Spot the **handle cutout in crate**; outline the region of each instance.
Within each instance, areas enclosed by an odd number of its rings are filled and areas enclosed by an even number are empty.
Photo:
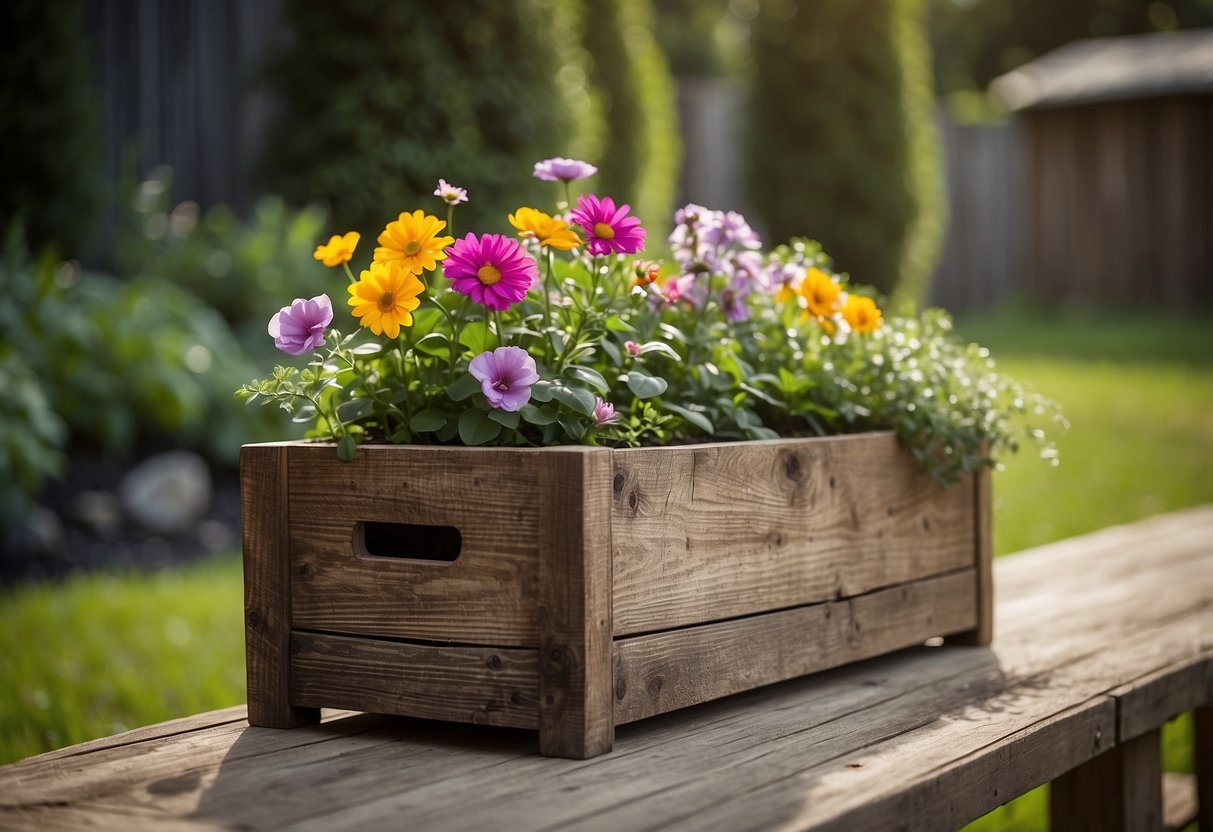
[[[462,535],[456,527],[402,523],[359,521],[354,525],[353,540],[355,554],[360,557],[367,557],[452,562],[458,558],[462,547]]]

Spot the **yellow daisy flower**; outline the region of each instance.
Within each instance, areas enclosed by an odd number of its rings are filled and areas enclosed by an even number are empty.
[[[419,295],[424,291],[424,286],[417,276],[395,262],[373,262],[368,270],[362,271],[359,280],[346,287],[351,296],[347,301],[353,308],[353,314],[360,319],[360,325],[369,328],[376,335],[384,334],[393,339],[399,336],[400,326],[411,326],[413,321],[411,312],[420,305]]]
[[[328,267],[335,267],[350,261],[360,240],[360,233],[352,231],[344,235],[333,235],[326,245],[318,245],[313,257]]]
[[[799,289],[800,294],[805,301],[809,313],[819,318],[828,318],[839,309],[842,286],[834,281],[826,273],[815,267],[811,267],[806,274]]]
[[[529,237],[538,240],[540,245],[566,251],[581,245],[578,235],[562,221],[536,209],[528,207],[520,207],[516,213],[508,215],[509,222],[519,231],[519,236],[525,238]]]
[[[871,298],[850,294],[842,311],[843,316],[852,331],[863,333],[873,332],[879,327],[882,321],[882,313]]]
[[[375,262],[396,262],[409,273],[416,274],[435,269],[438,262],[446,258],[445,248],[454,242],[454,237],[436,235],[446,227],[446,222],[418,210],[411,213],[401,213],[396,221],[390,222],[378,237],[379,247],[375,248],[374,257]]]

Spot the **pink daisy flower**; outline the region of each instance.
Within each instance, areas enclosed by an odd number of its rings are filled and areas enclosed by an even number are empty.
[[[600,198],[591,194],[584,194],[578,197],[577,206],[571,213],[571,219],[587,232],[587,249],[591,255],[604,255],[612,253],[631,254],[640,251],[643,247],[646,233],[637,217],[629,216],[630,206],[625,204],[617,208],[611,197]]]
[[[501,235],[487,234],[477,238],[473,233],[469,233],[446,250],[447,258],[443,264],[445,276],[452,280],[454,289],[491,309],[503,311],[523,299],[528,289],[538,280],[538,270],[534,260],[515,239]]]
[[[531,386],[540,378],[534,361],[524,349],[512,345],[484,352],[472,359],[469,365],[469,373],[481,383],[482,391],[493,408],[512,412],[517,411],[527,404],[531,395]]]
[[[536,178],[546,181],[560,181],[566,183],[587,178],[597,173],[597,167],[583,161],[559,157],[555,157],[535,163],[533,173]]]
[[[602,426],[619,421],[620,417],[611,403],[607,402],[600,397],[596,397],[595,407],[593,413],[594,421],[597,426]]]

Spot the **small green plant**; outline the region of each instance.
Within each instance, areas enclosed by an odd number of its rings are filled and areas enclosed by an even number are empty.
[[[535,176],[560,184],[556,216],[525,206],[508,216],[520,239],[495,234],[446,236],[465,191],[441,181],[435,194],[447,202],[446,222],[417,209],[386,225],[368,269],[356,277],[349,266],[360,239],[353,231],[318,248],[315,257],[348,276],[347,303],[371,340],[330,329],[335,313],[327,293],[283,307],[268,324],[277,347],[292,356],[312,355],[305,368],[278,366],[270,377],[243,385],[237,396],[277,406],[312,426],[310,436],[336,440],[340,458],[352,459],[360,442],[481,445],[622,444],[733,440],[893,429],[939,481],[948,482],[989,462],[1025,437],[1041,442],[1046,459],[1055,456],[1037,422],[1059,417],[1054,408],[996,372],[986,350],[956,340],[944,312],[885,319],[871,291],[831,272],[830,260],[813,241],[801,240],[767,253],[742,215],[689,205],[675,213],[668,266],[637,259],[647,234],[628,206],[585,192],[572,201],[571,184],[597,172],[587,163],[554,158],[535,165]]]

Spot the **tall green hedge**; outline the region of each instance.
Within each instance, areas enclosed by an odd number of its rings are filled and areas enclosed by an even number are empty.
[[[754,65],[749,172],[751,201],[774,241],[802,234],[818,238],[835,259],[837,267],[904,300],[919,302],[925,294],[942,235],[943,202],[932,110],[930,68],[922,0],[817,0],[809,4],[790,0],[763,0],[752,29]]]
[[[79,256],[89,232],[99,196],[100,141],[83,12],[81,0],[5,0],[0,3],[0,170],[5,184],[0,189],[0,229],[7,228],[18,215],[34,248],[55,242],[64,256]]]
[[[681,158],[675,89],[665,53],[654,36],[655,17],[651,0],[586,0],[585,43],[592,59],[590,77],[596,94],[601,100],[607,125],[605,149],[599,158],[599,177],[594,187],[597,191],[632,203],[635,213],[643,220],[652,240],[663,238],[669,230]]]
[[[546,205],[553,193],[530,175],[533,162],[553,155],[595,157],[601,151],[601,114],[587,91],[580,5],[572,0],[462,0],[456,3],[432,3],[419,0],[349,0],[340,4],[289,0],[283,13],[290,44],[270,62],[266,76],[279,108],[264,157],[267,185],[293,201],[320,200],[331,209],[336,226],[374,235],[401,211],[422,206],[441,214],[441,205],[431,195],[439,177],[471,190],[469,205],[462,207],[456,230],[508,228],[503,214],[530,200]]]

